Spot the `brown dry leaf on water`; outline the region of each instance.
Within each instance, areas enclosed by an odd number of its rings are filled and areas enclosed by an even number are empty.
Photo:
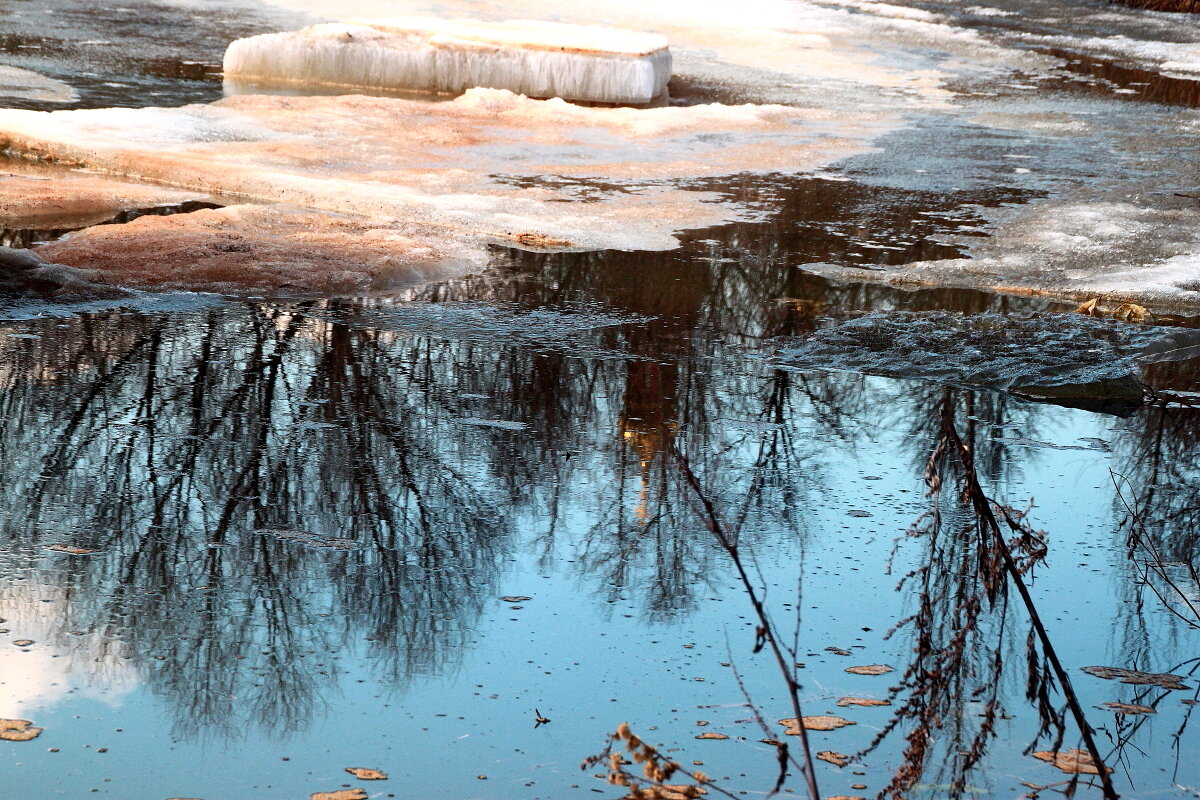
[[[894,671],[893,667],[886,665],[867,665],[865,666],[857,666],[846,668],[845,671],[852,674],[878,676]]]
[[[887,706],[891,705],[891,701],[869,698],[847,697],[842,697],[836,703],[839,707],[858,706],[868,707]]]
[[[1154,685],[1167,689],[1176,689],[1185,690],[1190,687],[1182,683],[1183,676],[1166,673],[1152,673],[1115,667],[1099,666],[1089,666],[1080,668],[1085,672],[1096,677],[1113,680],[1118,680],[1123,683],[1133,685]]]
[[[846,656],[852,655],[851,651],[843,648],[835,647],[831,646],[824,649],[827,651],[833,653],[837,655]]]
[[[1121,714],[1132,715],[1153,714],[1157,713],[1155,709],[1144,705],[1113,701],[1102,703],[1103,707],[1107,708]]]
[[[388,774],[376,769],[356,767],[349,767],[344,770],[351,774],[356,778],[360,780],[388,780]]]
[[[660,784],[641,787],[637,796],[641,800],[691,800],[708,793],[706,789],[699,786],[684,784]]]
[[[849,756],[835,751],[827,750],[816,753],[816,758],[835,765],[839,767],[845,767],[849,762]]]
[[[22,647],[26,647],[34,644],[35,642],[33,640],[25,639],[19,639],[12,642],[14,646]]]
[[[11,741],[28,741],[38,737],[42,732],[42,728],[32,727],[31,721],[20,719],[0,719],[0,740]]]
[[[54,544],[47,547],[48,550],[75,555],[83,555],[92,554],[98,552],[97,550],[79,547],[66,544]]]
[[[856,724],[855,722],[833,715],[814,715],[802,717],[803,725],[806,730],[821,731],[831,731],[839,728]],[[784,732],[788,735],[800,735],[800,731],[795,718],[786,718],[777,721],[788,729]]]
[[[832,796],[825,799],[827,800],[865,800],[865,798],[858,796],[843,796],[840,795],[836,796]]]
[[[504,596],[500,598],[503,602],[510,603],[514,603],[528,601],[533,598],[526,596]]]
[[[1099,296],[1083,303],[1077,307],[1076,312],[1087,315],[1092,316],[1096,315],[1100,300]]]
[[[551,237],[544,234],[533,232],[519,232],[521,233],[511,234],[511,238],[525,246],[530,247],[541,247],[554,248],[569,247],[573,244],[568,240]]]
[[[1143,306],[1132,303],[1123,303],[1114,311],[1114,316],[1119,319],[1129,322],[1145,322],[1150,315],[1149,310]]]
[[[695,737],[696,739],[713,740],[725,740],[731,738],[727,735],[715,732],[707,732],[699,734]]]
[[[1066,751],[1043,751],[1035,752],[1033,756],[1054,766],[1065,773],[1072,774],[1083,774],[1100,775],[1099,770],[1090,755],[1084,751],[1076,748]],[[1113,768],[1105,767],[1106,772],[1111,773]]]
[[[358,788],[353,789],[344,789],[331,792],[318,792],[311,794],[310,800],[367,800],[368,796],[365,790]]]

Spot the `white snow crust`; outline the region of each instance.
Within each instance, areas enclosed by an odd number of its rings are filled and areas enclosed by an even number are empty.
[[[671,56],[665,37],[603,27],[516,20],[491,24],[468,20],[409,17],[372,21],[319,24],[298,31],[261,35],[238,40],[229,45],[224,58],[224,72],[230,79],[391,90],[412,90],[459,93],[474,87],[505,89],[525,96],[620,104],[646,104],[665,94],[671,71]]]

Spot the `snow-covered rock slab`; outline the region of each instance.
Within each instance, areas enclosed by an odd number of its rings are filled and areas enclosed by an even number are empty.
[[[412,90],[459,93],[474,87],[504,89],[531,97],[618,104],[646,104],[665,94],[671,71],[671,54],[663,36],[611,28],[523,20],[499,23],[414,17],[383,20],[320,24],[297,31],[261,35],[233,41],[223,56],[226,79],[384,90]]]

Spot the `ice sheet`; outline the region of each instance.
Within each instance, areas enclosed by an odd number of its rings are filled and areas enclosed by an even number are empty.
[[[1155,14],[1128,9],[1050,0],[1034,4],[995,0],[963,9],[960,4],[933,0],[913,9],[906,4],[855,0],[746,0],[740,3],[711,0],[662,0],[654,3],[626,0],[566,4],[552,0],[504,0],[490,4],[471,0],[343,0],[335,12],[342,15],[421,14],[468,15],[491,19],[510,17],[544,18],[576,23],[599,22],[661,33],[670,39],[678,74],[736,81],[742,87],[776,97],[792,92],[799,96],[825,92],[858,102],[925,104],[948,101],[955,93],[946,89],[952,79],[1021,70],[1054,62],[1056,58],[1031,50],[1030,44],[1131,60],[1152,69],[1188,73],[1200,62],[1200,25],[1188,15]],[[273,5],[327,20],[332,12],[321,0],[269,0]],[[963,24],[964,11],[976,18],[969,26]]]
[[[665,37],[610,28],[529,21],[497,23],[413,17],[352,23],[321,24],[297,31],[259,35],[232,42],[224,55],[224,72],[230,79],[396,90],[407,89],[455,93],[474,87],[505,89],[532,97],[643,105],[665,94],[671,71],[671,58]]]
[[[76,99],[76,93],[69,84],[30,70],[0,64],[0,100],[5,98],[36,101],[46,103],[70,103]]]
[[[900,286],[938,285],[988,289],[1007,293],[1041,295],[1077,301],[1095,298],[1116,303],[1132,301],[1157,309],[1192,308],[1200,304],[1200,209],[1178,204],[1174,207],[1156,207],[1124,201],[1075,201],[1049,200],[1036,202],[1014,211],[1010,218],[993,228],[991,238],[969,239],[972,258],[919,262],[888,270],[866,270],[829,264],[806,264],[805,270],[836,279],[882,282]]]
[[[1140,406],[1144,395],[1136,356],[1151,344],[1177,345],[1171,328],[1140,327],[1073,314],[1022,316],[994,314],[966,315],[940,311],[869,314],[818,329],[804,337],[783,339],[777,357],[781,363],[798,368],[857,372],[1007,390],[1036,397],[1080,401],[1120,400]]]
[[[383,98],[238,96],[210,105],[168,109],[114,109],[62,112],[0,111],[0,148],[202,191],[212,191],[395,222],[418,222],[507,243],[563,249],[668,249],[676,245],[676,232],[759,215],[764,210],[687,188],[695,179],[746,172],[803,172],[864,149],[883,124],[865,113],[849,114],[767,105],[670,107],[650,109],[578,107],[559,100],[535,101],[505,91],[476,89],[451,102],[433,103]]]

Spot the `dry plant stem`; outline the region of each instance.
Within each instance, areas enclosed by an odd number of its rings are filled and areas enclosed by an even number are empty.
[[[780,645],[763,603],[750,578],[742,561],[737,544],[729,538],[717,515],[716,510],[708,498],[684,455],[680,452],[672,437],[667,436],[667,451],[677,463],[681,472],[703,507],[706,525],[733,562],[745,590],[759,620],[759,635],[769,645],[787,686],[793,712],[797,721],[805,763],[799,764],[789,757],[804,776],[810,800],[820,800],[820,792],[816,781],[814,764],[806,729],[802,723],[803,716],[799,695],[799,686]],[[787,748],[786,743],[780,743],[779,748]]]
[[[991,503],[984,492],[976,474],[972,452],[961,439],[954,425],[947,425],[947,433],[959,454],[965,472],[966,490],[979,517],[984,520],[995,538],[1007,571],[1025,606],[1032,625],[1041,642],[1044,655],[1054,671],[1088,752],[1099,773],[1103,794],[1106,800],[1116,800],[1120,797],[1112,782],[1111,775],[1105,765],[1095,741],[1092,729],[1087,721],[1069,678],[1058,657],[1026,585],[1016,564],[993,511]]]

